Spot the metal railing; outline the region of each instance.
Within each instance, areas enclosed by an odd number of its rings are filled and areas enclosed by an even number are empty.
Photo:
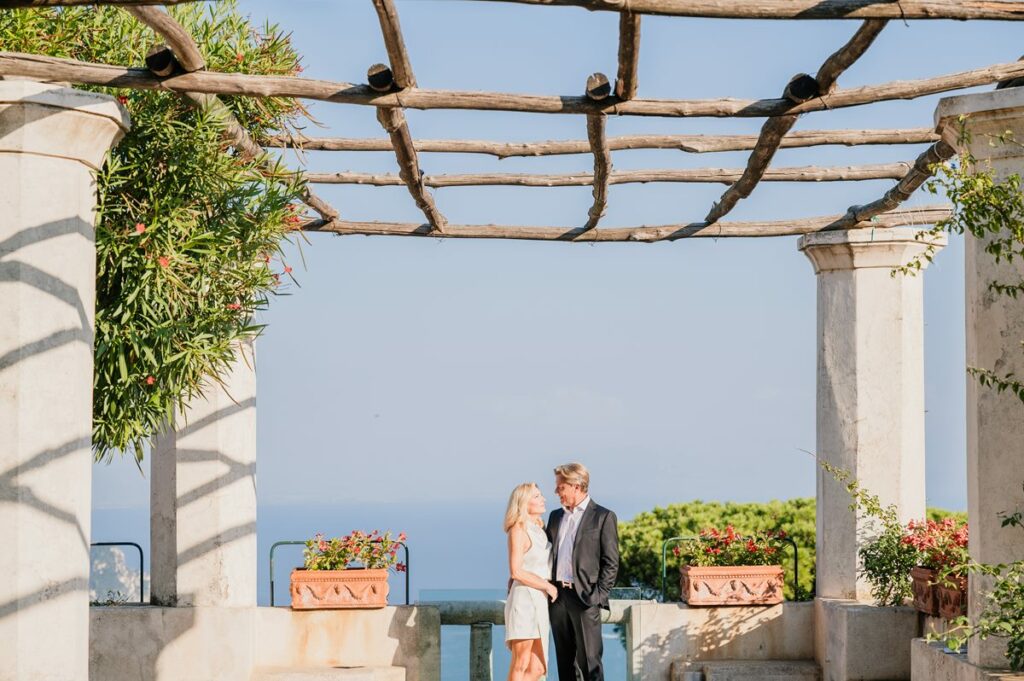
[[[469,681],[493,681],[493,664],[492,660],[493,630],[494,625],[504,625],[504,615],[505,601],[499,600],[487,601],[419,601],[417,605],[436,607],[439,611],[441,625],[470,626],[470,648],[469,652],[470,670]],[[643,600],[609,600],[610,611],[602,611],[602,624],[617,624],[626,627],[630,626],[629,608]],[[630,588],[629,592],[633,593],[638,591]],[[554,674],[549,674],[547,678],[553,678]]]
[[[271,547],[269,553],[270,607],[275,606],[275,600],[274,557],[275,550],[280,546],[306,545],[307,541],[287,540],[283,540],[274,543]],[[403,542],[394,542],[403,549],[403,553],[405,569],[404,573],[405,577],[405,605],[410,605],[410,559],[408,546]]]
[[[667,557],[668,547],[672,544],[677,544],[684,541],[689,541],[702,539],[699,535],[687,535],[683,536],[670,537],[663,542],[661,560],[661,578],[660,601],[665,603],[665,596],[667,584]],[[793,550],[793,587],[794,599],[799,600],[801,595],[799,580],[798,545],[788,536],[781,539],[792,546]],[[735,540],[742,540],[747,538],[737,535]]]
[[[145,590],[144,585],[144,553],[142,547],[138,544],[134,542],[92,542],[89,547],[106,547],[131,546],[138,550],[139,558],[139,592],[140,590],[139,601],[139,605],[145,605],[144,594]]]

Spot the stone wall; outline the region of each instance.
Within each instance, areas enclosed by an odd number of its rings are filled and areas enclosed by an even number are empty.
[[[249,681],[253,670],[265,667],[404,666],[407,681],[440,681],[440,619],[436,607],[402,606],[373,610],[295,612],[284,608],[166,607],[115,606],[91,608],[89,678],[105,681]]]

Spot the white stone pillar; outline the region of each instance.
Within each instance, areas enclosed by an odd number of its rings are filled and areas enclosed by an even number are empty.
[[[88,595],[92,457],[91,452],[95,277],[94,210],[96,201],[94,174],[108,150],[130,128],[127,112],[108,96],[21,80],[0,80],[0,681],[86,680],[88,676]]]
[[[151,468],[151,599],[154,604],[177,606],[255,607],[257,562],[255,469],[256,457],[256,379],[252,345],[246,344],[240,350],[223,384],[210,385],[204,397],[194,399],[183,413],[177,414],[174,427],[155,438]]]
[[[915,239],[915,228],[865,229],[808,234],[800,239],[799,248],[809,257],[817,275],[817,456],[853,475],[865,489],[878,496],[884,505],[897,504],[902,521],[925,516],[923,313],[922,275],[893,274],[893,269],[906,264],[925,250],[925,243]],[[870,600],[870,586],[858,573],[858,549],[871,535],[870,525],[850,510],[851,496],[830,474],[817,470],[816,594],[823,598]]]
[[[970,529],[969,549],[973,559],[987,563],[1002,563],[1024,559],[1024,532],[1018,528],[1002,528],[999,513],[1024,507],[1024,404],[1013,395],[981,386],[974,377],[966,378],[968,512]],[[1024,339],[1024,301],[995,294],[988,289],[992,280],[1013,283],[1024,280],[1024,264],[1018,259],[997,266],[991,255],[984,252],[985,242],[967,234],[965,239],[966,335],[966,366],[993,370],[1000,375],[1014,373],[1018,380],[1024,376],[1024,351],[1019,343]],[[1013,174],[1024,175],[1024,87],[942,99],[935,114],[939,129],[959,133],[959,117],[965,116],[965,129],[971,140],[967,146],[972,155],[1001,179]],[[1006,667],[1005,646],[1000,639],[992,638],[985,641],[970,641],[967,657],[972,664],[987,667]],[[989,582],[971,577],[969,616],[978,616],[982,603],[981,593],[989,588]],[[1009,132],[1015,141],[1000,143],[994,139]]]

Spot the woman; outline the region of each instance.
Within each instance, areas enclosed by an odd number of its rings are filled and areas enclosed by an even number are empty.
[[[524,483],[515,488],[510,497],[503,526],[508,536],[509,563],[511,584],[505,608],[506,644],[510,649],[512,657],[508,681],[536,681],[547,673],[547,654],[550,626],[548,611],[548,598],[552,603],[558,596],[557,588],[549,581],[552,569],[550,545],[543,527],[542,517],[545,511],[545,501],[536,483]]]

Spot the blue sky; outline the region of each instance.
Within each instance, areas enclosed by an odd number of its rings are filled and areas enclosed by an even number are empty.
[[[565,460],[580,459],[592,467],[594,497],[618,507],[622,515],[688,498],[761,500],[814,494],[813,461],[800,450],[815,448],[815,277],[793,238],[589,245],[314,235],[289,257],[299,281],[262,316],[269,328],[258,344],[259,499],[265,507],[299,504],[357,504],[367,509],[408,502],[499,507],[517,482],[538,479],[550,493],[550,469]],[[419,86],[575,95],[592,71],[615,74],[617,18],[614,14],[463,0],[405,0],[397,3]],[[776,97],[793,73],[811,72],[856,30],[858,22],[759,22],[646,17],[643,21],[639,97]],[[963,248],[956,238],[925,275],[928,501],[936,506],[964,507]],[[840,79],[840,87],[931,76],[1017,59],[1020,49],[1016,26],[995,23],[891,22],[868,54]],[[387,60],[371,2],[241,1],[256,20],[268,17],[293,33],[309,77],[362,82],[369,64]],[[434,196],[450,222],[579,225],[591,203],[590,188],[483,188],[442,189]],[[408,112],[415,137],[515,140],[586,138],[583,117],[452,111]],[[836,213],[881,196],[891,181],[762,185],[730,215],[730,219],[778,219]],[[699,220],[722,190],[720,185],[614,185],[603,227]],[[920,127],[930,125],[937,97],[805,115],[795,129]],[[415,221],[422,217],[403,187],[319,187],[346,218]],[[429,173],[488,171],[563,172],[589,170],[592,160],[586,155],[498,161],[484,156],[423,154],[420,165]],[[841,165],[913,159],[920,146],[783,149],[775,165]],[[96,467],[94,502],[99,509],[146,507],[149,487],[128,460]],[[620,118],[608,121],[608,133],[756,133],[761,120]],[[742,167],[747,153],[690,155],[672,151],[625,151],[613,155],[615,168]],[[382,137],[371,108],[312,104],[313,115],[325,126],[308,134]],[[397,172],[390,153],[308,153],[309,169]],[[911,204],[934,202],[921,191]]]

